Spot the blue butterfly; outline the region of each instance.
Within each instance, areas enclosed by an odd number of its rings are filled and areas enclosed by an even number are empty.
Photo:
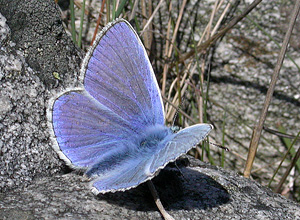
[[[151,179],[170,162],[174,161],[180,156],[184,154],[206,137],[213,127],[208,124],[197,124],[184,129],[176,133],[164,125],[164,115],[163,104],[158,85],[151,65],[143,45],[135,31],[127,21],[120,19],[108,24],[98,36],[83,62],[81,71],[84,88],[68,90],[54,99],[48,111],[48,116],[52,134],[55,140],[55,149],[71,168],[84,170],[85,174],[91,181],[91,185],[93,193],[101,193],[123,191],[133,188],[146,181]]]

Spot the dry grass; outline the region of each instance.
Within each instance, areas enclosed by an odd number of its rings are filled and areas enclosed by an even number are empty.
[[[104,0],[98,8],[92,7],[93,1],[89,1],[88,7],[83,7],[82,1],[75,0],[75,11],[85,10],[82,15],[86,14],[85,19],[92,23],[89,27],[95,26],[93,40],[99,29],[115,17],[122,17],[132,22],[140,35],[147,50],[157,76],[165,104],[166,122],[172,125],[176,113],[179,112],[176,122],[180,126],[185,127],[192,124],[206,122],[215,123],[209,119],[208,104],[223,107],[220,103],[209,96],[210,88],[210,73],[211,67],[210,58],[216,45],[238,24],[244,22],[244,18],[255,9],[261,1],[256,0],[250,5],[238,5],[239,1],[229,0],[216,0],[209,8],[207,19],[199,21],[201,8],[198,3],[192,3],[185,0],[178,1],[147,1],[143,0],[125,1]],[[243,162],[245,170],[244,175],[249,177],[253,174],[279,163],[278,159],[267,164],[251,167],[254,161],[269,104],[271,99],[282,62],[280,60],[275,69],[277,75],[272,82],[265,102],[259,125],[255,127],[251,143],[255,145],[249,143],[251,154],[247,157],[235,150],[231,150],[232,161],[238,160]],[[222,163],[218,163],[216,156],[212,157],[210,148],[205,144],[192,153],[197,157],[215,164],[224,165],[226,155],[223,151],[219,156]],[[282,177],[274,178],[274,174],[266,174],[267,178],[276,183],[273,187],[277,192],[281,192],[286,177],[295,166],[300,149],[289,162],[286,173]],[[225,144],[227,135],[225,120],[227,116],[224,115],[224,123],[221,130],[217,130],[222,134],[222,140],[215,139]],[[247,123],[239,121],[239,117],[224,109],[225,114],[236,118],[237,122],[248,129],[253,127]],[[286,52],[286,43],[280,56],[282,60]],[[292,29],[292,20],[296,18],[294,15],[288,28]],[[297,13],[298,0],[293,13]],[[299,169],[295,167],[298,174],[293,174],[299,176]],[[244,8],[240,12],[236,10],[240,8]],[[76,31],[73,27],[73,37]],[[299,143],[294,138],[294,144]],[[289,42],[287,36],[285,43]],[[295,190],[300,186],[294,186]],[[89,37],[83,36],[84,40]]]

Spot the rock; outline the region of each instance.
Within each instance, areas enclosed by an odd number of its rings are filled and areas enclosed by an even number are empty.
[[[172,216],[176,219],[277,219],[300,219],[300,205],[272,192],[268,189],[249,179],[244,178],[234,173],[199,161],[189,157],[190,165],[180,167],[183,177],[176,167],[167,166],[153,181],[165,207]],[[97,196],[93,195],[83,177],[74,173],[69,173],[64,175],[58,175],[36,179],[32,184],[25,188],[19,188],[12,191],[0,194],[0,213],[1,219],[117,219],[162,219],[156,207],[146,184],[141,185],[134,189],[124,192],[101,194]]]
[[[1,83],[0,92],[0,169],[0,191],[5,191],[29,183],[37,176],[49,176],[59,171],[64,166],[52,148],[50,143],[46,117],[46,109],[49,98],[63,87],[76,83],[81,55],[65,32],[60,21],[60,15],[53,0],[37,2],[31,1],[0,1],[0,79]],[[54,72],[59,73],[60,80],[54,77]]]
[[[10,1],[0,0],[0,79],[1,83],[0,92],[0,191],[0,219],[157,219],[161,217],[145,184],[126,192],[112,193],[96,196],[92,194],[85,179],[74,173],[61,174],[66,172],[63,164],[52,149],[48,129],[46,125],[46,110],[49,98],[64,88],[78,85],[78,72],[81,55],[63,29],[56,6],[53,0],[36,1],[26,1],[14,0]],[[171,215],[176,219],[300,219],[300,208],[298,204],[286,199],[253,181],[211,165],[189,158],[191,163],[187,167],[181,166],[182,177],[176,168],[169,166],[165,169],[154,179],[154,183],[164,204]]]

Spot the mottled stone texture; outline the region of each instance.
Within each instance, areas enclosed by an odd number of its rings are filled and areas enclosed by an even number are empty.
[[[0,0],[0,143],[0,219],[157,219],[161,217],[145,184],[127,192],[101,195],[96,197],[87,187],[87,183],[81,176],[74,173],[58,174],[64,166],[52,149],[46,124],[46,110],[48,99],[61,89],[77,85],[78,81],[78,71],[81,55],[63,29],[58,11],[53,0],[26,1],[22,0]],[[192,164],[179,166],[183,175],[174,167],[170,166],[161,172],[159,176],[155,178],[154,183],[158,190],[163,202],[171,215],[176,219],[300,219],[300,209],[299,205],[276,194],[254,182],[228,171],[189,158]],[[57,73],[61,79],[56,79]]]
[[[50,97],[63,87],[71,85],[72,81],[76,82],[78,70],[80,63],[80,53],[65,32],[60,19],[60,14],[53,1],[0,1],[0,123],[0,191],[4,191],[29,184],[35,177],[53,175],[62,165],[57,156],[52,150],[46,120],[46,108]],[[59,74],[60,81],[53,76],[54,72]]]
[[[176,219],[262,219],[300,219],[300,205],[288,200],[251,180],[242,177],[232,172],[206,164],[189,157],[190,163],[189,167],[179,166],[183,176],[179,172],[176,167],[169,166],[165,169],[154,179],[154,183],[165,206],[169,213]],[[136,188],[125,192],[111,193],[96,196],[88,189],[86,180],[79,175],[71,173],[63,175],[58,175],[36,179],[32,184],[24,189],[20,188],[0,195],[0,216],[5,219],[125,219],[161,219],[147,186],[143,184]]]

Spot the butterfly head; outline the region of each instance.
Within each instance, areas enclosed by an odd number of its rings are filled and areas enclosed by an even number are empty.
[[[139,141],[139,148],[144,149],[148,148],[152,148],[156,146],[163,141],[173,133],[169,128],[165,126],[158,125],[156,126],[150,127],[147,129],[142,137]]]

